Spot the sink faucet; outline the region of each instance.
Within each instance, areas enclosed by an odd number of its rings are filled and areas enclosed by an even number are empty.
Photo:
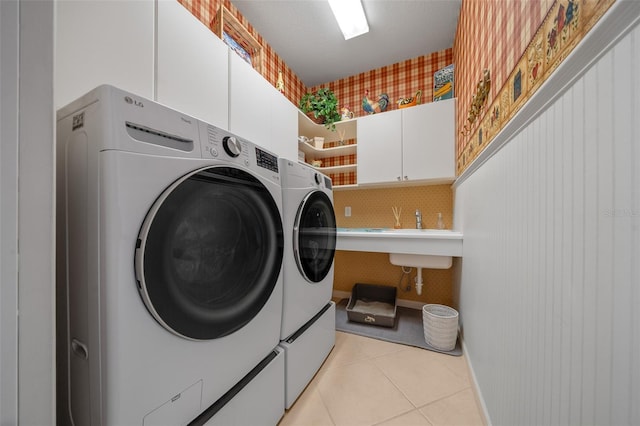
[[[422,218],[420,210],[416,209],[415,215],[416,217],[416,229],[422,229]]]

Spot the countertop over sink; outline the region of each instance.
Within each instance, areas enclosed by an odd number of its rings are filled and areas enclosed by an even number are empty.
[[[382,228],[337,228],[337,250],[414,254],[462,257],[463,234],[457,231],[434,229],[404,229]]]

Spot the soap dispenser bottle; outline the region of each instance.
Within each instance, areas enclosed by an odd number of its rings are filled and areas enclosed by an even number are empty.
[[[436,225],[437,229],[445,229],[445,226],[442,217],[442,213],[438,213],[437,223]]]

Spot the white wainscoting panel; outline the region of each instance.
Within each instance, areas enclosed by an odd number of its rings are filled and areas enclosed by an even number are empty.
[[[459,286],[461,324],[468,356],[491,422],[497,425],[627,425],[640,423],[640,28],[636,27],[595,63],[582,77],[456,188],[456,222],[465,234]]]

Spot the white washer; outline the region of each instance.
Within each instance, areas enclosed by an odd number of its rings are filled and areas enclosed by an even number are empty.
[[[331,179],[307,165],[280,157],[279,162],[282,180],[285,244],[283,270],[284,278],[283,316],[281,332],[281,345],[285,350],[285,408],[290,407],[315,374],[335,344],[335,304],[331,301],[334,273],[334,259],[336,244],[336,228]]]
[[[236,394],[256,394],[240,390],[266,387],[273,390],[260,396],[265,422],[276,424],[284,411],[284,358],[278,348],[281,324],[283,239],[280,180],[277,157],[244,139],[153,102],[109,86],[101,86],[58,112],[58,292],[67,318],[66,339],[66,364],[58,374],[68,380],[68,408],[74,425],[186,424],[201,414],[198,424],[215,423],[215,414]]]

